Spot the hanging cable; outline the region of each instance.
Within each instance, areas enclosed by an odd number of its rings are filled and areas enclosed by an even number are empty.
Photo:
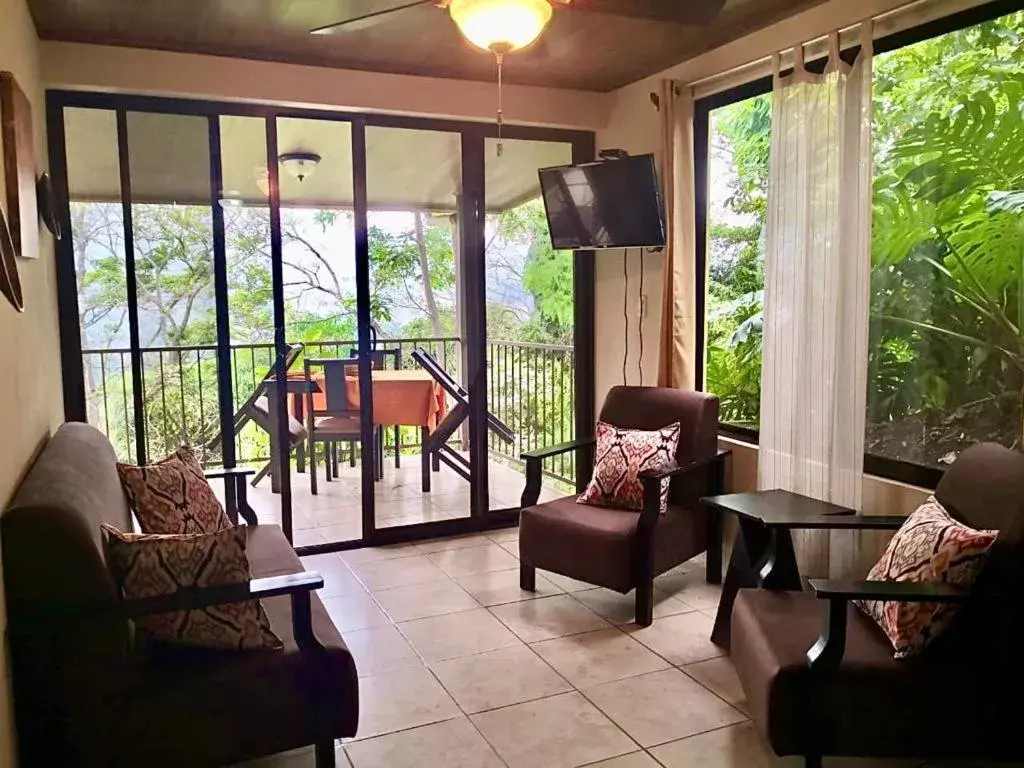
[[[623,385],[627,385],[627,366],[629,347],[629,333],[628,310],[629,290],[628,267],[628,257],[629,249],[624,247],[623,253],[624,297],[623,311],[624,317],[624,352],[622,365]]]
[[[638,318],[639,349],[638,368],[640,380],[640,387],[644,384],[643,373],[644,341],[643,330],[643,324],[645,303],[644,290],[644,250],[641,246],[640,251],[640,274],[639,293],[640,299],[639,303]]]
[[[503,100],[503,67],[504,53],[496,51],[495,54],[497,62],[498,99],[497,116],[497,155],[500,159],[503,155],[503,127],[504,123]]]

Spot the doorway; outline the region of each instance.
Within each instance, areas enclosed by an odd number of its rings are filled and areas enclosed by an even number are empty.
[[[537,167],[593,159],[593,135],[580,132],[506,127],[506,155],[497,159],[492,125],[86,93],[48,93],[51,165],[69,236],[58,244],[66,416],[94,424],[109,436],[121,460],[141,463],[158,459],[185,441],[199,449],[206,465],[249,466],[266,473],[249,493],[261,522],[280,523],[295,546],[308,553],[453,534],[516,522],[518,452],[550,439],[587,434],[593,419],[592,254],[552,255],[537,205]],[[309,445],[308,392],[318,410],[329,387],[305,368],[325,359],[345,361],[342,387],[355,431]],[[558,277],[560,304],[536,293],[537,272]],[[574,468],[564,465],[551,470],[552,489],[572,486]],[[527,367],[535,393],[515,389],[512,371]],[[520,313],[516,339],[510,337],[505,309]],[[267,412],[252,417],[254,399]]]

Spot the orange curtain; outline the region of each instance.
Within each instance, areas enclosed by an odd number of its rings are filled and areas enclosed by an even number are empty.
[[[695,198],[693,140],[693,89],[680,87],[675,81],[663,80],[659,104],[661,124],[661,168],[667,232],[667,246],[663,255],[663,291],[658,382],[659,386],[686,389],[694,389],[697,323],[704,320],[696,318]]]

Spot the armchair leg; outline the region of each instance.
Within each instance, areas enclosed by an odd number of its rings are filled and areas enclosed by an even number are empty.
[[[335,753],[335,744],[333,740],[317,742],[315,748],[315,762],[316,768],[335,768],[336,764]]]
[[[528,564],[522,560],[520,567],[520,588],[525,591],[536,592],[536,570],[534,566]]]
[[[805,768],[822,768],[823,763],[821,756],[805,756]]]
[[[635,621],[640,626],[650,626],[653,621],[653,607],[654,603],[653,580],[649,580],[642,584],[637,586],[636,590],[635,611]]]

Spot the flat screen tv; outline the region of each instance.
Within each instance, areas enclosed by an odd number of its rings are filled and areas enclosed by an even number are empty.
[[[569,250],[638,247],[660,247],[665,245],[665,231],[663,211],[653,154],[586,164],[540,169],[539,175],[553,246],[556,250]]]

